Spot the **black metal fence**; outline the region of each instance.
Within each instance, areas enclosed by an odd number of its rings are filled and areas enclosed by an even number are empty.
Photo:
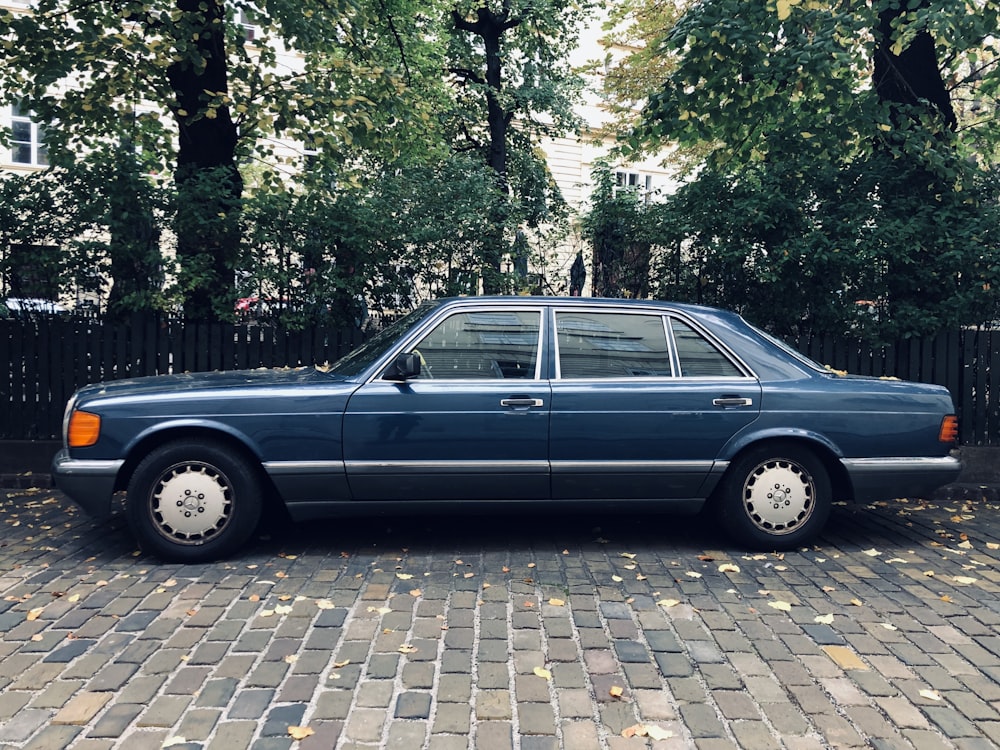
[[[75,389],[88,383],[157,374],[200,371],[309,366],[335,361],[363,341],[366,335],[357,329],[321,328],[293,331],[267,325],[186,324],[178,320],[135,320],[119,326],[95,320],[39,319],[33,320],[0,320],[0,440],[58,440],[64,405]],[[1000,446],[1000,331],[966,329],[924,338],[907,339],[891,345],[875,345],[856,339],[819,337],[793,342],[797,348],[822,364],[854,374],[892,377],[944,385],[951,390],[960,418],[962,444]]]

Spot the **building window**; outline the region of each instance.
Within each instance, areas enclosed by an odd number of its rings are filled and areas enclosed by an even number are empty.
[[[11,126],[12,136],[11,140],[12,162],[18,164],[41,166],[48,166],[48,161],[47,147],[44,143],[44,127],[36,123],[32,118],[30,112],[25,111],[15,104],[11,110]]]
[[[253,16],[245,9],[237,9],[235,13],[235,21],[243,27],[244,33],[244,40],[252,42],[257,38],[260,32],[259,25],[255,23]]]
[[[616,186],[621,189],[641,190],[645,193],[649,193],[652,188],[652,176],[634,172],[619,171],[615,173],[616,179]]]

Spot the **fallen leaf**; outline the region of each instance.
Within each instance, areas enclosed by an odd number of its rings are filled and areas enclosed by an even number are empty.
[[[275,614],[274,610],[266,609],[265,610],[261,610],[261,612],[259,613],[261,617],[271,617]]]
[[[614,582],[618,583],[623,581],[623,578],[617,575],[612,575],[611,578]]]
[[[654,740],[665,740],[674,736],[672,732],[655,725],[636,724],[625,729],[621,732],[621,736],[626,738],[639,737],[648,737]]]
[[[814,618],[814,622],[820,624],[832,624],[834,620],[834,615],[831,613],[824,615],[819,615]]]
[[[948,595],[941,595],[940,600],[944,602],[949,603],[952,601],[951,597]]]
[[[326,610],[333,609],[335,606],[330,600],[326,599],[320,599],[315,602],[318,609],[322,610]]]
[[[850,604],[860,607],[864,606],[863,602],[857,598],[853,598],[850,600]]]
[[[621,686],[612,686],[609,691],[610,695],[615,698],[620,698],[623,696],[624,690]]]
[[[396,577],[401,580],[409,580],[413,578],[413,574],[401,573],[395,573]]]
[[[388,607],[368,607],[367,610],[369,612],[375,612],[382,615],[388,614],[392,612],[392,609]]]
[[[177,736],[167,738],[161,748],[168,748],[181,745],[187,744],[187,740],[183,737]]]
[[[284,662],[290,664],[295,664],[298,660],[298,656],[294,654],[289,654],[284,657]]]
[[[1000,550],[1000,543],[990,542],[989,541],[986,545],[987,548],[991,550]]]
[[[74,603],[80,601],[80,597],[81,598],[79,594],[72,594],[68,599],[69,602],[73,602]]]
[[[942,699],[940,695],[936,690],[927,689],[923,689],[918,692],[920,696],[933,701],[941,701]]]
[[[44,607],[38,607],[30,610],[27,614],[26,619],[29,621],[34,621],[38,619],[44,610]]]
[[[547,603],[553,606],[565,606],[565,601],[561,599],[555,598],[550,598]]]
[[[418,648],[409,644],[404,644],[399,647],[398,652],[405,654],[409,654],[418,652],[419,650]]]
[[[897,631],[898,629],[897,627],[892,624],[887,622],[882,622],[884,623],[880,623],[881,627],[882,627],[887,630],[892,631]]]
[[[275,613],[282,615],[289,614],[293,611],[293,607],[290,605],[279,605],[275,607]]]
[[[791,610],[792,605],[788,602],[778,600],[780,601],[774,601],[768,602],[769,606],[780,611],[787,612]]]
[[[627,558],[633,560],[635,559],[636,555],[635,553],[622,552],[619,556]]]
[[[971,585],[977,582],[978,579],[972,577],[962,576],[957,576],[953,578],[955,582],[961,585]]]
[[[471,572],[467,572],[464,574],[464,578],[467,579],[471,578],[475,576],[475,573]]]
[[[314,730],[308,727],[296,726],[288,726],[288,733],[294,740],[301,740],[306,738],[315,734]]]
[[[526,566],[530,569],[532,569],[536,567],[536,564],[532,562],[533,563],[530,563]]]
[[[550,671],[542,667],[535,667],[532,672],[537,676],[546,680],[551,680],[552,676]]]
[[[416,598],[420,597],[422,594],[422,590],[418,588],[416,589],[411,590],[407,593],[413,597]]]
[[[675,599],[661,599],[656,603],[660,606],[667,608],[671,608],[676,606],[680,604],[680,601]]]
[[[40,634],[35,634],[31,636],[30,640],[33,642],[39,642],[43,640],[44,636],[43,635],[39,633]]]
[[[333,667],[338,669],[346,666],[350,664],[350,660],[342,660],[344,661],[334,662]]]
[[[688,571],[685,575],[691,578],[698,579],[702,577],[702,573],[692,571]]]
[[[740,569],[737,565],[730,563],[724,563],[718,567],[718,571],[722,573],[739,573]]]
[[[882,554],[881,552],[873,548],[864,551],[864,554],[871,557],[876,557]]]

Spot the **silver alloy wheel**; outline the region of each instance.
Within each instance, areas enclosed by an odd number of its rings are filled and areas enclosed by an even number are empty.
[[[743,487],[743,503],[748,516],[757,528],[771,535],[786,535],[799,528],[809,519],[816,507],[816,485],[810,473],[798,463],[787,459],[773,458],[762,462],[748,475]]]
[[[229,522],[232,517],[232,504],[230,484],[227,477],[210,465],[192,461],[187,461],[170,467],[162,473],[150,497],[150,513],[155,527],[159,533],[171,541],[187,544],[198,544],[218,534]]]

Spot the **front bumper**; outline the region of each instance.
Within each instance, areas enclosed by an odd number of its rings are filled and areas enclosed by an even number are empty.
[[[92,517],[99,519],[105,518],[110,515],[112,498],[118,473],[125,460],[84,460],[71,458],[67,449],[63,448],[53,458],[52,475],[55,485]]]
[[[945,485],[956,481],[962,469],[962,461],[952,456],[938,457],[902,457],[842,459],[842,463],[847,471],[854,489],[854,499],[860,503],[904,497],[928,497],[936,490]]]

